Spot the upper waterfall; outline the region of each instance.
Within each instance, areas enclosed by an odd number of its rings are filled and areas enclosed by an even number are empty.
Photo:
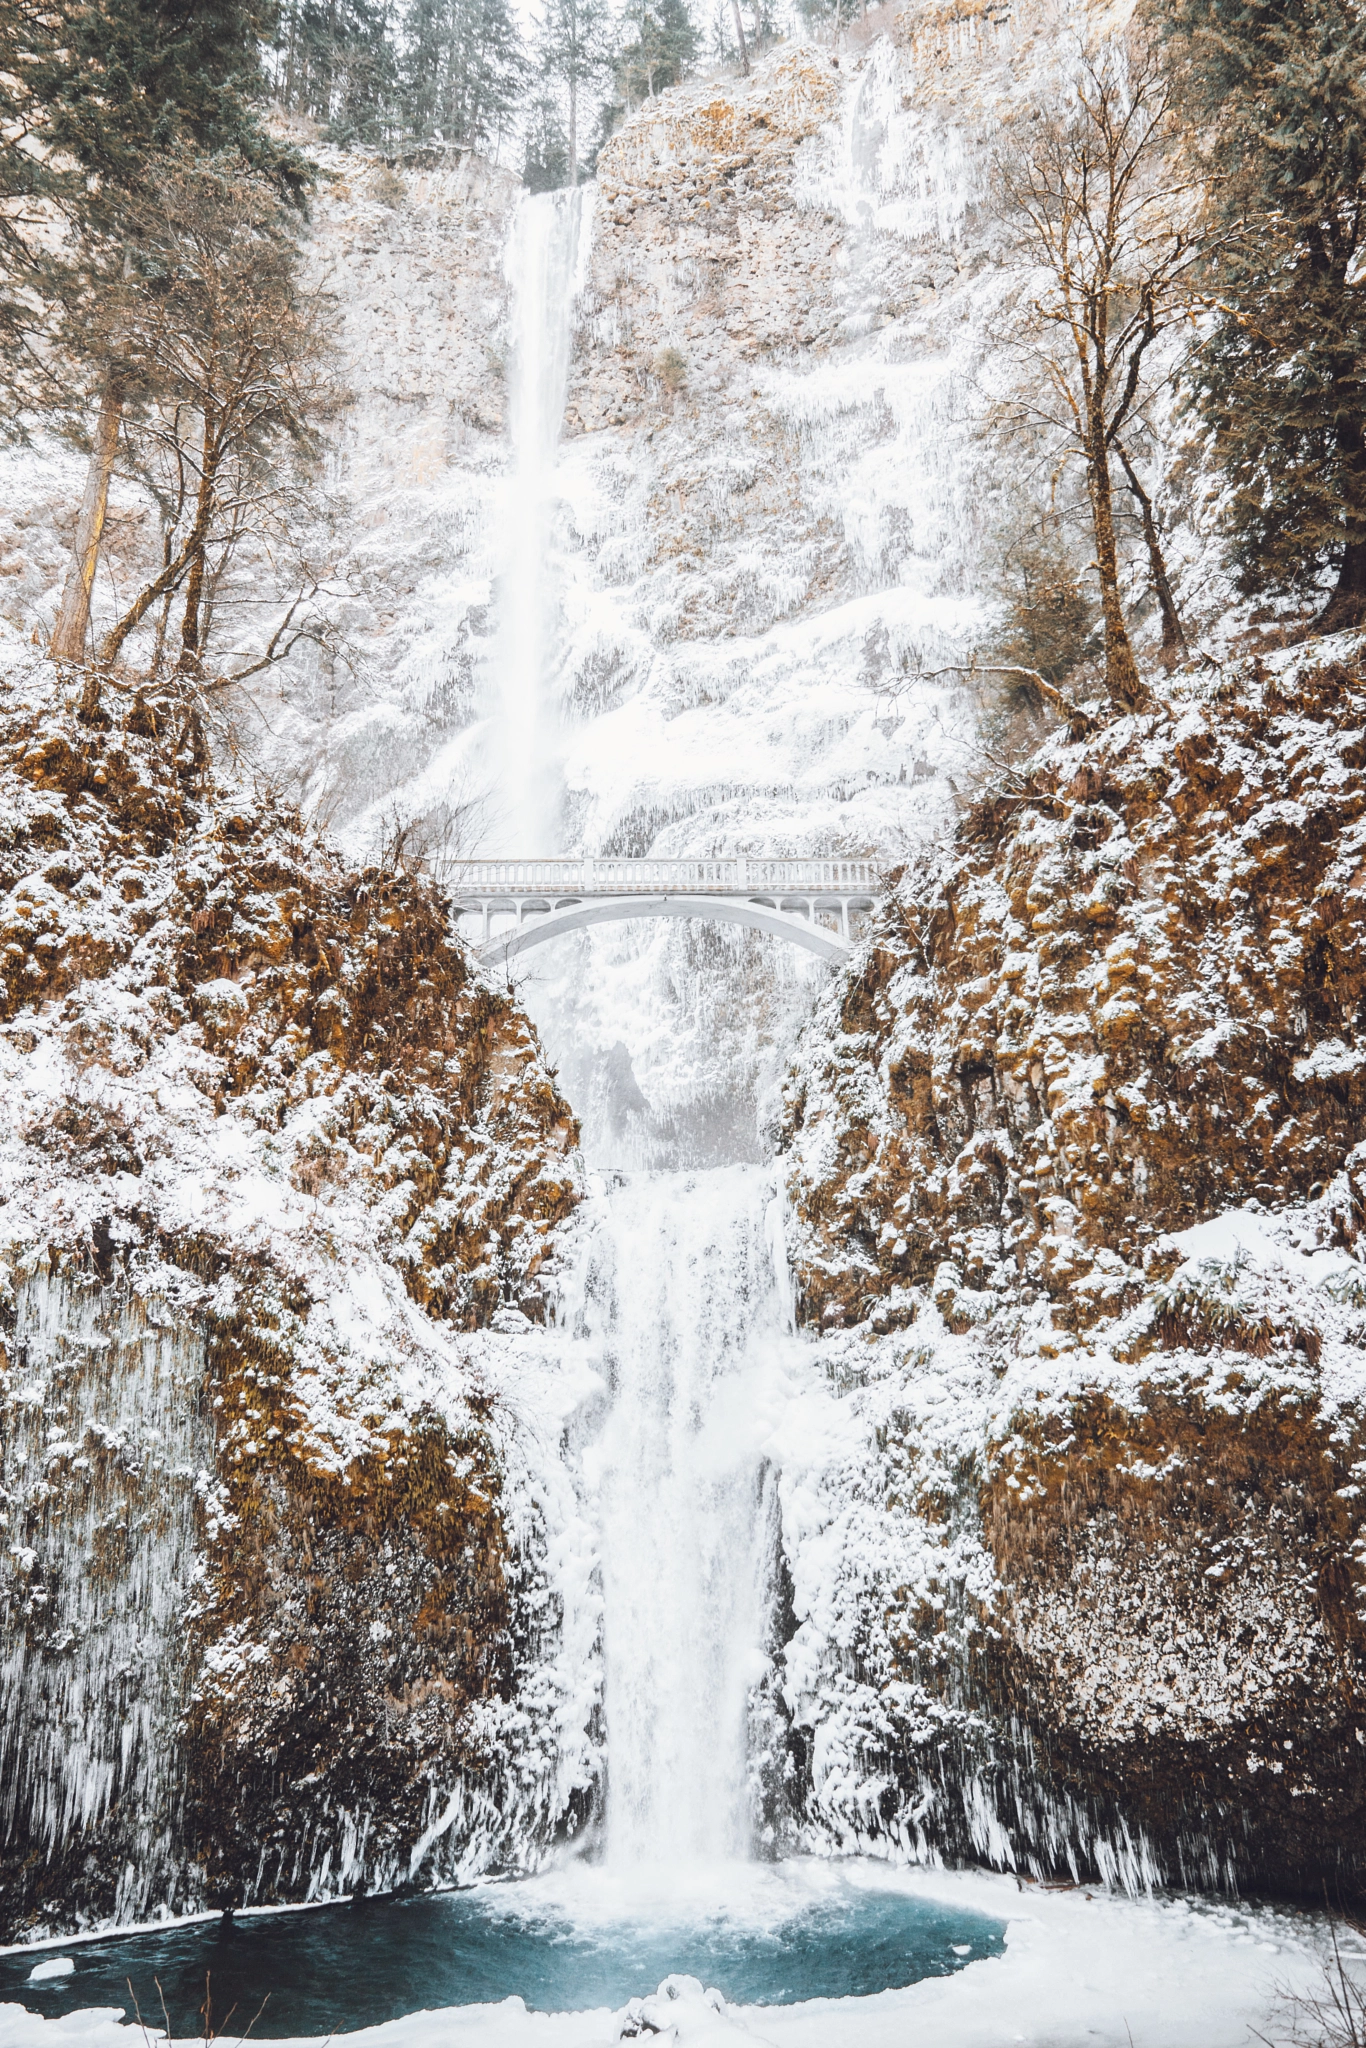
[[[497,832],[512,853],[535,856],[556,851],[558,802],[556,746],[557,712],[549,686],[556,625],[552,553],[556,463],[570,363],[574,306],[591,219],[591,186],[527,197],[517,209],[507,252],[513,327],[509,403],[512,461],[504,508],[497,600],[499,623],[495,660],[497,743]]]

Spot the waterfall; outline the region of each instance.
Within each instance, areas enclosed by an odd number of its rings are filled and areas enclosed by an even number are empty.
[[[506,263],[513,293],[513,340],[509,396],[512,466],[506,497],[498,595],[499,627],[496,655],[498,786],[503,805],[498,827],[511,855],[536,856],[556,851],[558,791],[555,734],[559,717],[548,686],[557,625],[552,550],[556,494],[556,458],[563,418],[571,351],[574,303],[587,241],[591,187],[526,197],[517,209]]]
[[[788,1305],[771,1231],[772,1181],[760,1168],[736,1167],[703,1173],[622,1176],[606,1196],[586,1288],[584,1317],[600,1345],[612,1398],[590,1465],[600,1501],[603,1588],[608,1858],[623,1865],[744,1857],[752,1845],[747,1724],[752,1689],[763,1674],[766,1607],[762,1433],[770,1385],[787,1335]]]

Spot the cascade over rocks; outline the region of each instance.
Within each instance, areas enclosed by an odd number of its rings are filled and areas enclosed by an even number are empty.
[[[786,1655],[809,1823],[842,1839],[945,1847],[1036,1872],[1359,1893],[1366,1878],[1366,1429],[1363,1076],[1366,1066],[1366,682],[1359,639],[1349,637],[1172,684],[1166,702],[1079,739],[1057,736],[1007,785],[975,803],[943,858],[902,871],[862,954],[819,1009],[789,1091],[785,1131],[792,1253],[802,1319],[827,1332],[827,1372],[869,1424],[867,1456],[845,1480],[880,1551],[846,1529],[841,1626],[845,1677],[820,1653],[798,1559],[797,1634]]]
[[[536,1320],[550,1233],[578,1201],[577,1128],[516,1002],[476,976],[433,892],[398,872],[350,872],[276,800],[212,781],[195,717],[170,697],[110,694],[108,724],[82,724],[73,687],[46,665],[15,660],[0,687],[0,1062],[7,1106],[0,1227],[0,1936],[397,1881],[491,1858],[508,1831],[524,1840],[559,1819],[558,1797],[537,1782],[517,1687],[538,1624],[536,1543],[509,1537],[492,1405],[461,1357],[459,1337],[508,1307]],[[508,1716],[520,1720],[517,1791],[503,1784]]]

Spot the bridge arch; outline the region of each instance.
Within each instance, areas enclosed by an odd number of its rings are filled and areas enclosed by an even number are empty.
[[[833,962],[845,958],[850,948],[850,913],[871,911],[876,880],[873,863],[858,858],[780,859],[733,857],[696,860],[590,858],[575,860],[469,861],[456,866],[451,893],[457,914],[479,918],[483,930],[475,951],[483,962],[497,966],[557,936],[601,924],[643,917],[698,918],[726,922],[764,931]],[[493,929],[498,917],[513,919],[510,928]]]
[[[843,936],[804,918],[800,913],[748,900],[679,896],[625,897],[565,904],[545,908],[527,905],[532,918],[479,944],[477,950],[480,960],[498,965],[560,935],[604,923],[643,918],[700,918],[754,928],[784,939],[829,961],[847,958],[850,942]]]

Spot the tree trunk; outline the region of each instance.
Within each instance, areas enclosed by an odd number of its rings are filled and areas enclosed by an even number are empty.
[[[217,438],[215,418],[210,413],[205,422],[203,463],[197,495],[194,523],[179,553],[141,593],[134,604],[108,635],[101,651],[101,659],[106,665],[115,659],[128,635],[136,627],[158,599],[174,591],[188,567],[197,568],[201,583],[203,557],[216,500],[216,476],[224,451]],[[198,627],[196,602],[195,635],[197,652]],[[185,660],[183,652],[178,668],[184,670]]]
[[[75,537],[73,555],[49,650],[55,660],[83,661],[89,627],[91,594],[106,517],[109,485],[118,442],[122,408],[122,389],[112,373],[105,380],[100,412]]]
[[[1366,541],[1352,541],[1345,546],[1336,585],[1326,605],[1314,622],[1314,630],[1322,634],[1353,629],[1366,623]]]
[[[192,538],[153,582],[146,587],[124,616],[108,634],[101,650],[100,660],[107,665],[116,659],[125,641],[157,600],[175,589],[193,552]]]
[[[1187,643],[1167,571],[1151,500],[1141,484],[1123,445],[1116,440],[1115,446],[1132,492],[1139,505],[1142,529],[1149,558],[1150,571],[1162,618],[1162,655],[1170,662],[1187,653]]]
[[[1348,534],[1335,588],[1313,628],[1321,633],[1354,629],[1366,622],[1366,506],[1366,431],[1360,418],[1345,410],[1336,421],[1336,439],[1345,474],[1344,505]]]
[[[182,624],[182,649],[177,665],[177,673],[198,678],[203,670],[200,652],[200,612],[204,578],[204,551],[202,546],[194,555],[190,565],[185,609]]]
[[[1097,571],[1100,582],[1105,634],[1106,685],[1112,699],[1125,711],[1136,709],[1146,701],[1147,693],[1140,677],[1125,624],[1120,596],[1111,486],[1103,420],[1096,418],[1091,424],[1087,480],[1093,518]]]
[[[204,578],[206,545],[216,496],[216,476],[221,454],[217,439],[217,420],[214,411],[206,409],[204,421],[203,457],[191,546],[188,553],[189,567],[186,602],[182,624],[182,650],[177,665],[177,673],[197,678],[202,674],[200,612]]]
[[[164,662],[166,639],[173,593],[168,589],[164,596],[157,624],[152,663],[152,672],[154,676],[160,674]]]
[[[575,82],[571,79],[569,86],[569,130],[568,134],[569,180],[571,188],[577,187],[578,171],[577,142],[577,90]]]
[[[732,0],[732,9],[737,35],[743,74],[748,77],[750,69],[747,46],[740,9],[739,0]]]

